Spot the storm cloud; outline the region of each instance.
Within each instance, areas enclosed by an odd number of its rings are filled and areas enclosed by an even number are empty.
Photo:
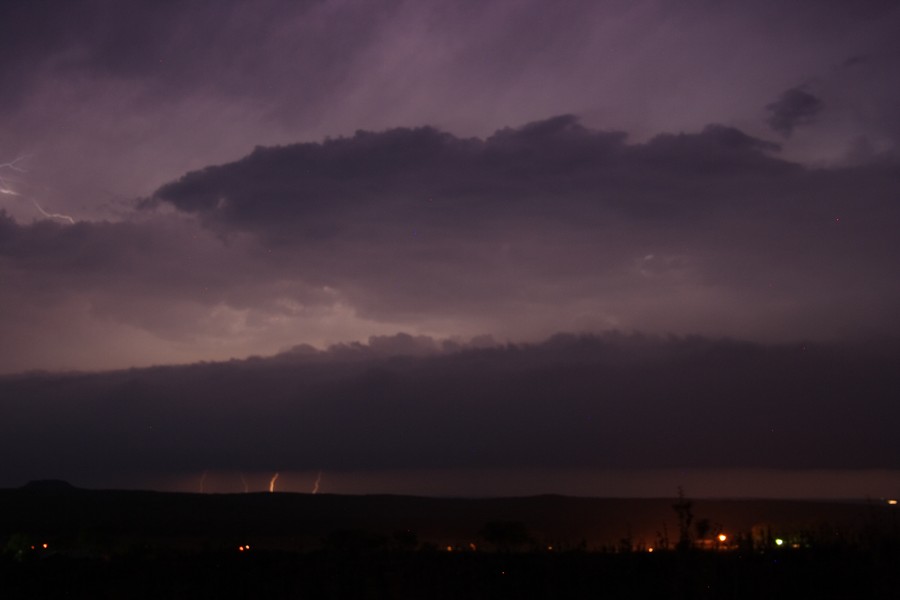
[[[126,474],[198,474],[205,469],[225,471],[326,470],[331,473],[393,469],[572,467],[630,469],[679,467],[810,468],[899,468],[892,429],[900,415],[892,395],[898,384],[896,343],[762,345],[706,339],[611,335],[603,336],[558,336],[537,345],[448,344],[405,336],[331,348],[328,352],[299,349],[274,358],[91,375],[37,375],[0,378],[4,415],[0,428],[0,449],[6,457],[1,485],[13,485],[28,477],[62,477],[77,481],[114,481]]]
[[[811,169],[779,159],[776,145],[715,124],[696,134],[660,135],[643,144],[628,144],[624,133],[587,130],[569,115],[498,131],[487,139],[462,139],[431,128],[389,130],[311,144],[258,149],[241,161],[188,174],[158,190],[153,198],[194,216],[219,236],[244,234],[289,257],[303,256],[295,266],[297,276],[343,291],[362,315],[383,318],[451,311],[504,314],[527,308],[533,318],[551,305],[557,309],[590,303],[614,323],[640,328],[640,318],[623,308],[638,297],[656,304],[662,327],[680,328],[674,312],[708,312],[715,303],[734,315],[746,315],[761,329],[767,317],[736,297],[775,291],[788,296],[799,314],[838,296],[850,280],[866,311],[896,295],[893,284],[895,243],[892,229],[898,218],[893,168]],[[816,331],[788,329],[768,328],[768,333],[788,336],[815,335]],[[672,297],[687,286],[699,295],[683,302]],[[835,333],[832,322],[814,325]],[[734,294],[734,305],[721,296]]]
[[[790,136],[797,127],[811,123],[816,116],[823,108],[823,102],[814,95],[801,88],[793,88],[784,92],[777,101],[765,106],[770,115],[767,122],[772,129],[786,136]]]
[[[27,367],[29,348],[64,343],[85,316],[112,328],[123,327],[149,341],[132,351],[168,363],[160,349],[189,341],[219,347],[227,357],[272,352],[302,341],[322,344],[405,330],[440,336],[494,334],[503,339],[536,340],[559,331],[632,330],[738,336],[757,340],[828,339],[897,333],[898,276],[896,231],[900,223],[896,167],[890,161],[854,167],[811,168],[779,158],[778,146],[725,126],[711,125],[694,134],[662,134],[642,143],[629,143],[625,132],[592,130],[567,115],[497,131],[487,138],[461,138],[432,127],[399,128],[288,146],[260,147],[241,160],[192,172],[158,189],[120,221],[67,224],[45,221],[24,225],[6,216],[0,224],[0,270],[11,285],[3,288],[6,339],[21,341],[5,348],[7,363]],[[73,313],[82,317],[44,319],[41,315]]]
[[[267,469],[354,471],[371,481],[384,469],[486,469],[512,476],[510,469],[796,468],[897,469],[889,444],[900,320],[900,78],[900,8],[895,2],[643,0],[458,2],[329,0],[181,1],[0,2],[0,445],[11,460],[5,483],[45,476],[100,482],[140,473],[135,485],[149,486],[150,473],[195,475],[205,469],[266,475]]]
[[[839,162],[865,137],[875,155],[893,149],[898,141],[896,60],[899,11],[895,2],[681,2],[676,8],[654,1],[579,1],[549,6],[540,0],[447,3],[394,0],[375,3],[352,0],[310,1],[263,0],[250,4],[225,0],[183,3],[37,0],[2,4],[0,15],[0,162],[25,154],[33,156],[19,190],[48,210],[84,219],[116,219],[121,203],[143,195],[186,171],[236,160],[256,145],[274,145],[352,135],[354,131],[430,125],[457,135],[486,137],[496,130],[565,113],[579,114],[589,127],[624,129],[640,142],[664,132],[699,131],[710,122],[723,123],[758,137],[769,134],[763,107],[798,82],[816,81],[816,95],[829,109],[802,136],[794,135],[785,149],[794,160]],[[31,202],[5,202],[5,208],[21,222],[38,216]],[[867,60],[850,68],[837,68],[859,55]]]

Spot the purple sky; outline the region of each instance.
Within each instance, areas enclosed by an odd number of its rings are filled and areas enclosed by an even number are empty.
[[[36,370],[102,370],[272,355],[305,343],[317,348],[403,333],[456,343],[539,342],[559,332],[594,333],[612,331],[736,338],[763,344],[814,342],[857,344],[900,335],[900,40],[900,9],[895,2],[798,1],[406,2],[309,1],[73,2],[3,2],[0,22],[0,376]],[[869,465],[862,451],[852,467]]]
[[[39,368],[95,369],[270,354],[300,342],[326,345],[400,331],[444,337],[489,334],[512,340],[540,339],[557,331],[639,330],[774,339],[820,338],[897,331],[897,191],[899,12],[893,2],[698,2],[471,2],[214,2],[179,3],[55,2],[5,3],[0,28],[0,158],[26,171],[4,168],[0,238],[0,373]]]

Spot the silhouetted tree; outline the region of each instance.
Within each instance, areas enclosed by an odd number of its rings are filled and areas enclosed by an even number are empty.
[[[337,530],[332,532],[323,540],[325,548],[334,552],[348,554],[353,554],[370,553],[382,550],[387,546],[387,539],[385,536],[360,529],[353,530]]]
[[[531,541],[531,537],[527,528],[524,523],[513,521],[493,521],[487,523],[480,531],[478,535],[487,542],[495,546],[499,551],[508,552],[515,548],[521,547]]]
[[[694,526],[696,533],[697,539],[701,540],[706,538],[709,534],[712,528],[710,521],[706,518],[697,520]]]
[[[657,532],[656,539],[656,547],[662,550],[669,550],[669,539],[667,527],[665,521],[662,525],[662,530]]]
[[[416,532],[408,529],[394,531],[393,536],[392,536],[394,545],[398,550],[405,551],[412,551],[416,549],[418,545],[418,538]]]
[[[678,486],[678,499],[672,506],[677,515],[679,530],[679,540],[677,546],[678,550],[685,550],[690,549],[692,544],[691,527],[694,517],[692,510],[692,502],[684,497],[683,487]]]

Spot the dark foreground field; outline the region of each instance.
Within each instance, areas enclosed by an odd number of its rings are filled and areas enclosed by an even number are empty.
[[[674,499],[593,499],[552,496],[504,499],[437,499],[391,496],[349,496],[286,494],[207,495],[78,490],[55,484],[0,491],[0,597],[183,598],[579,598],[900,598],[900,539],[896,507],[877,502],[694,501],[673,510]]]

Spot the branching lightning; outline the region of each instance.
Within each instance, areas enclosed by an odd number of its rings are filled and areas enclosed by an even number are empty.
[[[269,492],[274,494],[275,490],[275,484],[279,476],[279,472],[276,472],[271,479],[269,485]]]
[[[4,163],[0,163],[0,170],[6,168],[23,173],[26,171],[17,165],[17,164],[28,157],[26,154],[25,156],[21,156],[10,162]],[[18,193],[10,189],[4,178],[0,174],[0,193],[8,195],[19,196]]]
[[[322,473],[323,472],[319,471],[316,479],[311,493],[314,495],[318,493],[320,488],[320,485],[322,477]]]
[[[71,224],[75,224],[75,220],[71,216],[60,213],[52,213],[44,210],[33,197],[30,201],[38,212],[45,218],[54,219],[65,221]],[[23,155],[10,162],[4,163],[0,163],[0,172],[3,169],[9,169],[20,173],[24,173],[27,171],[18,165],[31,155]],[[20,197],[22,195],[10,188],[6,180],[0,174],[0,194]]]

